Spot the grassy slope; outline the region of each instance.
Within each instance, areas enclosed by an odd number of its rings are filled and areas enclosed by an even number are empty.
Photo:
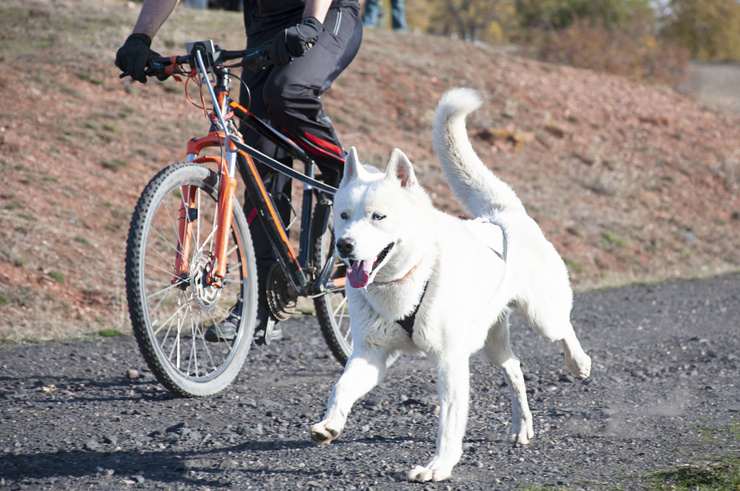
[[[430,122],[438,96],[449,87],[464,85],[480,89],[487,98],[486,107],[473,117],[469,127],[481,156],[515,188],[569,263],[576,285],[585,287],[625,281],[714,273],[740,266],[737,233],[740,202],[737,191],[740,154],[738,120],[703,110],[693,102],[666,89],[641,86],[622,79],[510,57],[489,48],[424,36],[368,32],[359,58],[325,100],[345,142],[359,147],[363,160],[380,164],[393,146],[402,147],[417,164],[422,181],[440,206],[459,214],[431,152]],[[6,0],[0,7],[0,87],[6,103],[0,108],[0,169],[5,184],[0,194],[0,339],[37,339],[75,335],[104,328],[127,328],[122,273],[125,234],[133,203],[147,179],[164,164],[182,157],[186,138],[203,131],[202,115],[182,100],[181,87],[173,83],[133,86],[120,81],[112,65],[115,49],[126,35],[138,11],[131,3],[115,0],[63,0],[58,2]],[[187,40],[212,37],[230,48],[244,44],[240,15],[179,9],[158,38],[157,47],[164,52],[179,48]],[[490,136],[492,127],[523,131],[533,138],[519,150]]]

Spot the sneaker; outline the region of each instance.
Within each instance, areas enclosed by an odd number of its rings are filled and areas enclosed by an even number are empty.
[[[228,315],[223,321],[211,324],[206,329],[204,336],[205,340],[209,342],[230,342],[236,340],[241,315],[240,306],[233,306]],[[282,329],[278,327],[276,321],[266,314],[266,322],[258,318],[257,321],[254,336],[255,343],[259,345],[268,345],[273,341],[282,339]]]
[[[205,340],[209,342],[229,342],[236,339],[241,317],[241,305],[233,306],[228,315],[223,321],[210,324],[206,329],[204,336]]]

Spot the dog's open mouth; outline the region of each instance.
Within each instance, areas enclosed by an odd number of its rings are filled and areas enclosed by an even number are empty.
[[[374,260],[349,260],[350,268],[347,274],[350,284],[354,288],[363,288],[369,283],[370,277],[375,270],[381,265],[396,242],[391,242],[378,254]]]

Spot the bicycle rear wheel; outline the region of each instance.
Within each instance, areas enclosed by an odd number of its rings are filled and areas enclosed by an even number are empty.
[[[314,298],[314,303],[317,319],[319,323],[323,337],[335,358],[340,364],[345,365],[352,352],[352,340],[348,307],[344,289],[345,267],[342,263],[338,263],[331,274],[326,294]],[[314,264],[323,265],[329,256],[334,246],[333,222],[331,216],[327,229],[323,234],[319,235],[320,231],[316,231],[314,235]]]
[[[255,259],[247,222],[237,200],[232,200],[233,218],[226,255],[228,267],[220,288],[207,280],[214,259],[219,175],[203,165],[179,163],[166,167],[149,182],[139,199],[132,218],[127,242],[126,261],[126,289],[132,327],[142,355],[158,381],[177,395],[201,397],[218,393],[234,381],[243,365],[251,345],[255,325],[257,290]],[[208,342],[205,338],[206,325],[217,326],[230,315],[239,317],[236,339]],[[179,243],[178,227],[183,222],[187,227],[191,247]],[[175,273],[175,262],[178,255],[185,266],[179,275]]]

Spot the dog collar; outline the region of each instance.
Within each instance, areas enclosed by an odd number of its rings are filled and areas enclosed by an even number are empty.
[[[407,333],[411,339],[413,336],[413,329],[415,321],[415,318],[422,303],[430,280],[427,280],[424,285],[424,287],[419,301],[413,311],[408,315],[403,318],[396,321]]]

